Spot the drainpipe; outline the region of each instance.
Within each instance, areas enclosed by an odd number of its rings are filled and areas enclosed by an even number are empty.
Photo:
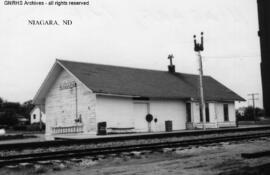
[[[75,110],[76,119],[78,119],[78,103],[77,90],[77,85],[75,82],[74,86],[75,84],[75,105],[76,105],[75,107],[76,109],[75,108],[76,112]]]

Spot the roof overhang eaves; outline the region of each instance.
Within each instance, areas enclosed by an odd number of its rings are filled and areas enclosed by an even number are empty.
[[[96,95],[107,96],[120,97],[135,98],[140,98],[141,96],[128,95],[122,94],[116,94],[108,93],[94,92]]]
[[[92,90],[82,81],[75,75],[67,68],[66,69],[65,65],[62,64],[61,61],[62,60],[56,59],[56,62],[66,71],[71,75],[78,81],[84,85],[90,92],[93,92],[93,90]]]
[[[40,87],[35,95],[33,99],[33,104],[37,105],[40,104],[41,104],[42,98],[43,97],[40,97],[42,91],[45,87],[46,84],[53,73],[55,71],[56,67],[57,66],[58,66],[56,62],[54,64],[47,75],[45,79],[42,83]]]
[[[134,95],[120,94],[106,93],[96,92],[94,91],[95,94],[98,95],[118,97],[136,98],[143,98],[156,99],[160,99],[175,100],[182,100],[187,101],[185,100],[190,100],[193,98],[189,97],[174,97],[158,96],[146,96]]]
[[[58,67],[66,71],[78,81],[82,83],[88,90],[92,92],[92,90],[86,85],[77,77],[68,69],[67,69],[57,58],[54,64],[47,75],[41,86],[38,91],[35,95],[33,99],[33,104],[37,105],[41,105],[44,104],[45,97],[46,91],[51,86],[47,84],[50,83],[54,82],[53,81],[49,81],[52,76],[53,78],[53,74],[57,74],[59,70],[57,70],[57,66]],[[44,91],[45,89],[45,93]],[[42,93],[43,91],[43,95]]]
[[[32,114],[37,107],[37,105],[35,105],[33,109],[30,111],[30,116]]]
[[[214,97],[210,98],[212,97],[207,97],[203,100],[208,101],[223,102],[229,102],[242,101],[246,101],[246,100],[240,97],[238,98],[228,98]],[[198,101],[201,99],[199,98],[193,98],[194,101]]]

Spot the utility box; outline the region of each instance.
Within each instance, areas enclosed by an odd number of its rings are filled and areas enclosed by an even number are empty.
[[[165,120],[165,131],[167,132],[171,132],[172,130],[172,121],[171,120],[167,120],[166,122]]]
[[[106,122],[99,122],[98,125],[98,130],[97,135],[106,135],[107,133],[107,126]]]

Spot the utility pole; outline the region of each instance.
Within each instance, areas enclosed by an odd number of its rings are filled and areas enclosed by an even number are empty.
[[[258,10],[259,25],[259,29],[258,34],[260,38],[261,61],[261,72],[262,84],[263,106],[265,113],[265,117],[270,117],[270,81],[269,77],[270,57],[270,27],[269,23],[270,17],[270,1],[268,0],[257,0]]]
[[[206,128],[205,123],[206,123],[205,114],[205,105],[204,98],[203,81],[203,69],[202,60],[201,51],[205,50],[204,49],[203,36],[203,32],[201,32],[201,43],[197,43],[196,39],[196,35],[192,36],[194,37],[194,51],[198,53],[199,63],[199,76],[200,84],[199,82],[200,89],[199,87],[200,91],[200,116],[202,113],[203,125],[203,130],[207,129]]]
[[[251,93],[247,95],[252,97],[251,98],[251,99],[248,100],[252,100],[253,108],[253,118],[255,122],[256,116],[255,104],[255,100],[259,100],[259,99],[254,97],[257,95],[260,95],[257,93]]]

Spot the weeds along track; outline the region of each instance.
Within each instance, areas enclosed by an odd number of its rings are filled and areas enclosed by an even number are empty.
[[[141,151],[145,150],[150,151],[157,151],[163,148],[172,148],[199,145],[211,144],[216,143],[232,141],[238,141],[250,139],[254,139],[264,137],[270,137],[270,131],[268,130],[267,132],[253,133],[237,135],[223,136],[219,136],[204,138],[191,139],[187,140],[177,141],[168,141],[156,143],[139,144],[119,146],[114,146],[98,148],[83,149],[79,149],[56,151],[49,151],[40,153],[22,154],[18,153],[18,154],[9,155],[0,157],[0,167],[7,165],[12,165],[24,162],[35,162],[47,160],[57,160],[73,158],[77,158],[87,156],[93,156],[113,154],[119,154],[123,152]]]

